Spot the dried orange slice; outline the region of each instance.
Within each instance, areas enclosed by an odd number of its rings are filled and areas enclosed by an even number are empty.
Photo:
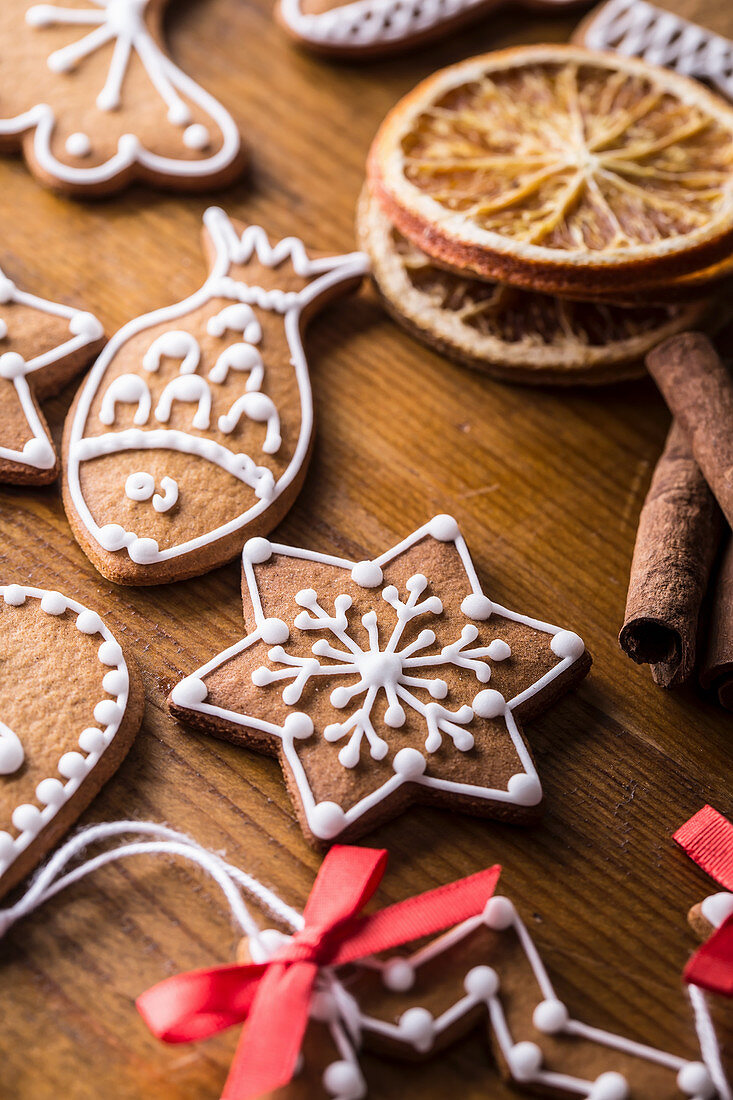
[[[669,335],[710,322],[723,323],[722,311],[709,301],[628,307],[598,302],[578,302],[461,275],[439,268],[394,227],[366,187],[358,205],[357,227],[361,245],[371,256],[373,276],[387,309],[400,324],[431,347],[503,380],[559,384],[598,384],[641,376],[644,372],[643,359],[646,353]]]
[[[369,180],[394,225],[431,257],[454,268],[533,289],[562,293],[620,291],[628,280],[637,285],[663,282],[710,265],[730,252],[733,239],[733,108],[695,81],[636,59],[568,46],[531,46],[491,53],[444,69],[423,82],[391,111],[375,139],[369,159]]]

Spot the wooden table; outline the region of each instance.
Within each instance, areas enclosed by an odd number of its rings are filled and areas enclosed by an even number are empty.
[[[686,923],[687,908],[713,887],[671,843],[671,831],[707,800],[731,813],[732,719],[693,689],[665,695],[617,647],[637,515],[670,418],[650,381],[593,391],[554,392],[497,385],[429,353],[388,321],[370,290],[317,320],[308,342],[320,429],[304,493],[276,534],[280,540],[359,557],[380,552],[437,512],[451,511],[460,521],[488,591],[507,605],[581,632],[596,660],[588,681],[527,730],[548,795],[545,820],[535,828],[514,828],[428,809],[414,809],[366,840],[392,852],[381,898],[386,903],[499,861],[505,866],[503,888],[519,906],[575,1016],[686,1055],[697,1056],[691,1016],[678,976],[694,942]],[[273,22],[269,0],[180,0],[169,14],[170,43],[177,62],[232,109],[252,151],[251,173],[227,193],[182,199],[139,187],[112,201],[86,204],[58,199],[36,185],[19,160],[0,160],[2,263],[27,289],[94,309],[112,331],[129,317],[192,293],[205,275],[198,239],[202,212],[211,199],[278,236],[294,232],[319,249],[353,248],[353,213],[370,139],[390,105],[427,73],[474,52],[521,41],[563,40],[573,20],[502,15],[411,56],[360,66],[320,62],[294,50]],[[148,1034],[132,1003],[139,991],[176,971],[231,960],[238,938],[214,886],[185,865],[142,860],[108,868],[14,928],[0,946],[0,1097],[4,1100],[214,1100],[237,1039],[232,1033],[196,1047],[163,1047]],[[100,611],[140,658],[148,697],[144,726],[127,761],[85,815],[84,822],[130,817],[167,821],[261,878],[290,902],[302,905],[320,861],[300,836],[276,762],[183,729],[167,716],[164,700],[173,683],[242,634],[238,563],[196,581],[149,590],[118,589],[97,574],[70,536],[57,488],[33,491],[0,487],[1,579],[59,589]],[[429,1066],[408,1071],[365,1058],[374,1098],[516,1095],[498,1080],[484,1035],[478,1033]],[[58,440],[72,388],[47,409]]]

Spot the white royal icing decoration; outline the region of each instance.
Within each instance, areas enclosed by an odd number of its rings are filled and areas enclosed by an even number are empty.
[[[41,312],[68,319],[70,336],[65,342],[26,361],[17,352],[3,352],[1,341],[9,336],[9,327],[5,316],[0,323],[0,376],[12,382],[29,429],[30,437],[21,450],[0,445],[0,458],[42,470],[54,468],[56,455],[50,439],[37,411],[28,380],[30,375],[73,354],[103,336],[102,325],[93,315],[22,291],[0,271],[0,305],[14,303],[26,306]]]
[[[733,42],[711,32],[668,11],[658,8],[644,0],[610,0],[592,21],[585,35],[585,46],[597,49],[612,49],[623,55],[642,58],[649,63],[671,68],[680,73],[708,81],[729,98],[733,98]]]
[[[239,236],[223,210],[210,207],[203,218],[217,254],[210,275],[200,290],[189,298],[129,322],[109,342],[84,383],[71,424],[66,475],[69,491],[77,514],[91,536],[108,552],[126,549],[132,561],[144,564],[170,560],[209,544],[248,525],[288,488],[302,467],[310,448],[313,426],[312,395],[300,329],[302,311],[329,288],[367,272],[368,260],[363,252],[310,260],[302,241],[288,237],[271,246],[263,229],[251,225]],[[81,489],[79,467],[84,460],[125,451],[166,449],[197,456],[217,465],[252,488],[258,501],[243,513],[215,530],[162,550],[156,541],[112,523],[100,528],[92,516]],[[202,432],[210,427],[213,391],[226,383],[230,370],[246,372],[246,390],[217,421],[218,430],[233,437],[230,447],[183,430],[150,427],[151,401],[148,385],[138,375],[121,375],[111,381],[103,393],[100,420],[114,429],[118,402],[137,403],[134,428],[85,436],[92,402],[104,383],[106,371],[123,345],[135,335],[163,323],[182,322],[188,314],[218,297],[233,301],[208,320],[207,329],[210,335],[227,341],[232,333],[243,338],[223,349],[206,376],[199,341],[184,329],[171,329],[155,337],[143,358],[142,367],[154,377],[164,357],[180,361],[179,374],[164,388],[152,415],[159,424],[168,424],[175,401],[195,403],[190,426]],[[301,427],[293,456],[276,483],[269,467],[256,464],[250,455],[236,451],[235,429],[243,416],[265,424],[264,456],[276,454],[282,446],[280,418],[273,400],[259,389],[266,380],[263,359],[255,345],[263,336],[253,306],[282,315],[301,404]],[[313,278],[301,292],[270,291],[229,277],[231,265],[244,265],[254,256],[261,265],[274,269],[288,259],[299,276]],[[178,486],[171,479],[162,496],[152,497],[157,512],[169,511],[178,498]]]
[[[486,0],[356,0],[319,13],[303,12],[301,0],[281,0],[280,11],[285,22],[298,37],[319,45],[329,45],[343,49],[357,49],[378,44],[385,45],[406,40],[471,11],[486,6]]]
[[[134,57],[147,73],[151,87],[166,104],[168,120],[181,130],[182,148],[202,152],[211,145],[209,130],[200,123],[193,123],[188,101],[207,114],[221,135],[221,147],[210,156],[202,158],[161,156],[145,148],[134,133],[122,134],[116,153],[104,163],[85,166],[64,163],[52,152],[51,144],[57,121],[53,107],[45,103],[37,104],[15,118],[0,120],[0,135],[22,134],[35,128],[33,155],[43,170],[58,179],[70,184],[93,186],[111,180],[137,162],[152,173],[165,176],[196,177],[215,175],[228,167],[240,155],[241,139],[234,120],[219,102],[176,66],[159,48],[147,26],[146,11],[152,0],[89,0],[91,7],[82,9],[47,3],[30,5],[25,17],[29,34],[41,34],[46,27],[68,27],[70,31],[82,30],[82,37],[50,53],[46,62],[53,73],[72,74],[85,58],[114,43],[106,80],[96,97],[96,107],[102,112],[115,111],[123,105],[123,85]],[[74,133],[66,140],[66,150],[73,158],[84,159],[94,152],[87,134]]]
[[[23,764],[25,756],[22,744],[17,735],[4,723],[0,720],[0,775],[9,775],[17,771]]]
[[[720,892],[706,897],[701,904],[701,912],[703,917],[715,928],[720,927],[729,917],[733,915],[733,893],[727,892]]]
[[[372,562],[354,562],[316,552],[271,543],[263,538],[250,539],[243,550],[243,574],[253,606],[256,630],[175,686],[171,698],[176,705],[279,737],[312,833],[321,839],[332,839],[402,785],[409,782],[438,790],[522,806],[539,804],[543,792],[534,764],[516,725],[513,710],[567,670],[585,652],[582,640],[575,634],[513,612],[491,602],[483,593],[469,551],[454,518],[440,515]],[[475,718],[503,718],[523,770],[510,778],[505,791],[428,776],[426,756],[414,748],[404,747],[393,756],[393,775],[380,787],[346,809],[332,802],[316,803],[298,753],[298,742],[313,735],[315,726],[308,715],[293,709],[282,726],[207,703],[206,675],[260,641],[273,646],[268,655],[271,665],[253,671],[254,687],[283,683],[282,698],[288,707],[296,707],[306,684],[315,677],[335,682],[329,698],[333,707],[350,711],[343,721],[327,725],[321,733],[328,742],[345,742],[337,755],[343,768],[357,767],[365,749],[377,761],[385,758],[390,746],[375,730],[371,714],[381,692],[386,698],[385,725],[397,730],[405,723],[405,706],[424,720],[426,754],[434,754],[445,740],[458,752],[470,751],[475,739],[464,727]],[[285,622],[264,617],[254,567],[275,555],[343,568],[359,586],[371,588],[381,585],[384,566],[427,537],[455,543],[469,586],[461,608],[467,619],[485,620],[493,616],[520,622],[552,636],[551,647],[559,662],[537,682],[510,700],[484,685],[491,679],[490,661],[507,660],[510,646],[498,638],[485,647],[474,647],[478,632],[473,622],[466,622],[460,634],[438,652],[424,652],[436,644],[436,634],[427,624],[443,611],[439,597],[422,598],[429,581],[419,573],[408,580],[405,594],[389,584],[377,598],[393,608],[397,620],[389,637],[382,645],[374,610],[362,617],[363,635],[350,630],[346,614],[353,601],[347,594],[337,596],[333,609],[324,608],[313,588],[300,591],[295,598],[301,609],[292,623],[298,630],[328,630],[330,638],[319,637],[312,646],[313,657],[292,656],[287,650],[289,627]],[[447,684],[436,673],[451,666],[466,669],[476,678],[476,693],[471,704],[452,712],[439,702],[447,693]],[[421,617],[427,623],[413,643],[399,647],[406,624]]]
[[[106,695],[98,701],[92,713],[99,726],[78,730],[79,751],[66,752],[58,760],[57,769],[60,780],[55,774],[43,779],[36,785],[35,796],[38,804],[25,803],[16,807],[11,816],[16,835],[0,829],[0,878],[17,858],[74,795],[116,736],[127,708],[129,693],[129,674],[121,648],[97,614],[57,592],[16,585],[0,586],[0,598],[8,608],[21,607],[29,600],[38,601],[41,611],[50,616],[58,616],[68,612],[76,616],[75,626],[81,633],[101,636],[97,656],[101,665],[108,669],[103,678],[102,687]],[[21,768],[25,754],[16,734],[0,721],[0,775],[11,774]]]

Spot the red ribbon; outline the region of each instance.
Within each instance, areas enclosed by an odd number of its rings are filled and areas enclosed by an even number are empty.
[[[203,1039],[235,1024],[246,1023],[221,1100],[247,1100],[276,1090],[291,1081],[304,1036],[315,980],[321,967],[350,963],[451,927],[481,912],[494,891],[501,867],[497,866],[365,916],[358,915],[377,889],[386,867],[387,851],[335,845],[324,859],[304,911],[304,926],[266,963],[225,966],[177,975],[149,989],[137,1001],[137,1007],[151,1031],[166,1043],[179,1043]]]
[[[673,838],[694,861],[726,890],[733,891],[733,823],[707,805],[676,831]],[[684,970],[684,980],[707,990],[733,997],[733,913],[692,956]]]

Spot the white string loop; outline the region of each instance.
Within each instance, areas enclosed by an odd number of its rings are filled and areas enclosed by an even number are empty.
[[[695,1018],[695,1025],[698,1037],[702,1059],[709,1073],[717,1092],[719,1100],[733,1100],[733,1093],[726,1077],[722,1062],[720,1046],[703,990],[694,984],[689,984],[688,989],[689,995]]]
[[[234,919],[243,932],[251,938],[258,938],[261,930],[249,911],[242,897],[243,890],[292,930],[303,928],[303,916],[257,880],[201,846],[185,834],[156,823],[135,821],[120,821],[95,825],[82,830],[60,847],[39,872],[21,898],[11,907],[0,910],[0,938],[19,920],[37,909],[58,893],[105,865],[130,856],[159,854],[178,856],[196,863],[218,884],[226,899]],[[120,845],[89,859],[63,874],[69,863],[90,845],[125,835],[138,835],[156,838],[147,841]]]

